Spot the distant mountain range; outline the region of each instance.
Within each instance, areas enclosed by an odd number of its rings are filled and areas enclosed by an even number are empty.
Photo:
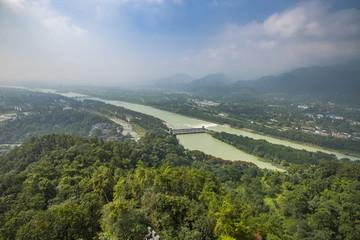
[[[354,63],[344,65],[320,66],[299,68],[279,75],[262,77],[255,80],[247,81],[235,81],[224,73],[211,74],[199,79],[193,79],[189,76],[185,74],[180,74],[165,78],[157,82],[155,86],[166,89],[177,90],[195,92],[213,91],[230,92],[242,91],[244,89],[250,89],[255,92],[264,93],[304,94],[311,94],[332,95],[336,94],[347,95],[356,95],[360,96],[360,62],[352,62]]]
[[[275,76],[270,76],[262,77],[254,81],[240,81],[235,84],[238,87],[242,87],[246,86],[251,87],[261,92],[283,93],[288,94],[327,94],[325,95],[334,94],[360,94],[360,69],[354,69],[341,65],[334,65],[336,66],[315,67],[301,68]]]
[[[184,90],[193,91],[206,91],[219,90],[219,88],[226,88],[235,82],[230,78],[230,77],[223,73],[217,73],[215,74],[211,74],[199,79],[193,81],[184,86]]]

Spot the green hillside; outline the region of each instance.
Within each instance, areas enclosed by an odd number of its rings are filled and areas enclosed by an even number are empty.
[[[360,235],[360,170],[358,165],[330,162],[321,162],[318,167],[305,168],[293,166],[285,173],[262,170],[251,164],[240,162],[223,161],[196,151],[185,150],[174,137],[157,133],[149,133],[139,141],[112,142],[94,138],[73,137],[68,135],[48,135],[41,137],[34,137],[20,147],[0,157],[0,239],[143,239],[150,225],[162,239],[358,239]]]

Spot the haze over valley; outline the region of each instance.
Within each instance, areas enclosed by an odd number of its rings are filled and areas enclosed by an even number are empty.
[[[250,80],[269,75],[276,75],[301,67],[335,65],[359,59],[360,52],[359,35],[359,2],[350,0],[344,1],[277,1],[273,2],[255,1],[190,1],[180,0],[152,1],[144,0],[124,1],[120,0],[108,1],[97,0],[93,1],[32,1],[0,0],[0,42],[2,70],[0,74],[1,81],[35,81],[67,84],[116,85],[139,83],[172,75],[176,73],[186,73],[197,79],[209,74],[223,72],[236,80]]]
[[[273,239],[360,239],[360,2],[327,0],[294,1],[230,0],[199,1],[179,0],[64,0],[0,0],[0,239],[130,239],[252,240]]]

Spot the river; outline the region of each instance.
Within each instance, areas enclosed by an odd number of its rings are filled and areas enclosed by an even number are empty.
[[[271,143],[288,146],[297,149],[303,149],[314,152],[320,151],[335,155],[339,158],[348,158],[351,160],[357,160],[359,158],[332,151],[326,150],[312,146],[307,146],[305,145],[258,134],[213,123],[173,113],[161,110],[148,106],[126,102],[113,100],[109,100],[91,97],[90,99],[100,101],[117,106],[123,107],[132,110],[156,117],[166,122],[170,127],[177,128],[196,128],[204,126],[209,129],[220,132],[223,131],[228,133],[246,136],[255,139],[264,139]],[[220,141],[207,134],[190,134],[188,135],[181,135],[177,136],[181,144],[186,148],[193,150],[199,150],[205,153],[228,160],[240,160],[255,163],[258,167],[282,171],[284,171],[269,163],[260,161],[254,156],[241,151],[234,147]],[[85,97],[85,95],[74,93],[64,93],[54,92],[54,90],[36,89],[36,91],[50,92],[69,97]]]
[[[266,140],[271,143],[274,144],[282,145],[292,147],[292,148],[301,150],[303,149],[311,152],[315,152],[319,151],[330,154],[334,154],[338,159],[347,158],[353,161],[358,160],[360,160],[360,158],[358,157],[352,156],[337,152],[328,150],[313,146],[309,146],[298,143],[293,142],[279,139],[250,132],[244,130],[231,128],[226,126],[218,125],[220,126],[209,127],[209,129],[220,132],[225,132],[233,134],[245,136],[258,140],[258,139],[262,139]]]
[[[254,139],[263,139],[273,144],[288,146],[293,148],[302,150],[302,149],[313,152],[321,151],[330,154],[336,155],[338,159],[344,158],[348,158],[351,160],[356,160],[360,159],[357,157],[346,155],[338,152],[326,150],[313,146],[309,146],[298,143],[291,142],[267,136],[225,126],[185,116],[161,110],[151,107],[143,105],[119,101],[107,100],[96,98],[93,100],[97,100],[139,112],[156,117],[168,123],[171,127],[176,128],[196,128],[204,126],[208,129],[220,132],[225,132],[238,135],[247,136]]]
[[[222,142],[214,138],[208,134],[204,133],[202,134],[194,134],[178,135],[179,142],[186,148],[193,150],[198,150],[210,155],[227,160],[238,160],[255,163],[259,167],[274,170],[285,171],[276,167],[269,163],[258,160],[258,158],[254,156],[241,151],[230,145]],[[98,98],[90,98],[93,100],[101,101],[110,104],[123,107],[134,111],[139,112],[156,117],[166,122],[171,128],[198,128],[204,126],[207,128],[219,126],[217,124],[181,115],[161,110],[151,107],[143,105],[113,100],[106,100]]]

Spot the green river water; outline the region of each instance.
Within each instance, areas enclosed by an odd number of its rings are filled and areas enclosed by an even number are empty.
[[[303,149],[314,152],[320,151],[335,155],[339,158],[348,158],[352,160],[357,160],[359,158],[332,151],[325,150],[320,148],[305,145],[258,134],[213,123],[181,115],[161,110],[148,106],[120,101],[100,99],[101,98],[87,98],[89,99],[101,101],[110,104],[123,107],[135,111],[156,117],[166,122],[169,127],[176,128],[196,128],[204,126],[208,129],[220,132],[223,131],[228,133],[246,136],[255,139],[264,139],[271,143],[288,146],[297,149]],[[283,171],[269,163],[260,161],[254,156],[241,151],[232,146],[222,142],[205,133],[201,134],[190,134],[177,136],[181,144],[186,148],[193,150],[199,150],[205,153],[228,160],[238,160],[251,162],[262,168]],[[83,96],[85,95],[74,93],[56,93],[69,97]],[[53,90],[36,89],[37,91],[50,92],[55,93]]]
[[[113,101],[109,100],[97,99],[105,102],[111,104],[124,107],[134,111],[136,111],[162,119],[164,121],[174,128],[196,128],[204,126],[208,129],[215,131],[221,132],[225,132],[238,135],[247,136],[254,139],[263,139],[273,144],[285,145],[297,149],[302,149],[313,152],[320,151],[330,154],[336,155],[338,159],[344,158],[348,158],[351,160],[356,160],[360,159],[360,158],[343,154],[338,152],[326,150],[317,147],[304,145],[303,144],[291,142],[263,135],[242,130],[229,127],[224,125],[220,125],[213,123],[177,114],[161,110],[151,107],[143,105],[125,102],[119,101]]]
[[[227,160],[239,160],[253,163],[262,168],[284,171],[274,166],[270,163],[259,161],[257,157],[254,156],[241,151],[232,146],[222,142],[214,138],[208,134],[204,133],[202,134],[194,134],[178,135],[177,137],[183,146],[191,150],[199,150],[207,154]],[[192,118],[143,105],[119,101],[107,100],[92,98],[95,100],[99,100],[109,104],[115,105],[156,117],[166,122],[171,128],[197,128],[203,126],[207,128],[218,126],[216,124],[201,120]]]

